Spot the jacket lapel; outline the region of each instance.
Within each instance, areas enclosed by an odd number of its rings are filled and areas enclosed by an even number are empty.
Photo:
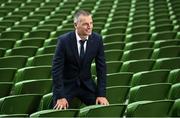
[[[87,40],[86,51],[84,56],[84,60],[83,63],[84,63],[88,60],[88,56],[90,51],[93,46],[93,42],[92,35],[90,35],[88,41]]]
[[[80,66],[80,60],[78,52],[77,44],[76,35],[75,37],[75,32],[73,32],[71,38],[70,42],[71,41],[70,43],[72,48],[72,51],[79,66]]]

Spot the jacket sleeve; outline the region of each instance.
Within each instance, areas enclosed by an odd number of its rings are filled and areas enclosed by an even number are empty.
[[[65,50],[64,47],[62,39],[62,38],[61,36],[58,40],[57,46],[55,52],[55,53],[52,64],[52,70],[53,86],[53,95],[55,99],[56,100],[62,98],[64,98],[65,97],[64,90],[63,91],[64,87],[63,78],[64,62],[65,59],[63,58],[65,57],[64,50]]]
[[[105,97],[106,95],[106,66],[105,59],[104,48],[103,44],[102,37],[100,37],[99,45],[98,47],[98,51],[97,55],[95,59],[96,66],[97,78],[97,89],[96,91],[97,97]]]

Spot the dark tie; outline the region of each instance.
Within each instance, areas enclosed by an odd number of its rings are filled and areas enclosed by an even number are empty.
[[[84,51],[84,44],[86,40],[80,40],[80,60],[82,61],[84,57],[85,52]]]

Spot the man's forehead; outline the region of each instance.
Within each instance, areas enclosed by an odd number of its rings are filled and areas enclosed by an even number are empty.
[[[92,20],[92,16],[90,15],[80,15],[79,18],[80,21]]]

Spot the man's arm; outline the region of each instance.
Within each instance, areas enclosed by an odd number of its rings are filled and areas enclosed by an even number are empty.
[[[97,97],[105,97],[106,95],[106,66],[105,59],[104,48],[102,40],[102,37],[100,37],[99,45],[98,47],[98,51],[97,55],[95,59],[96,66],[97,78]]]
[[[63,77],[64,63],[64,48],[63,43],[61,37],[58,39],[58,41],[54,57],[53,62],[52,69],[53,85],[53,92],[55,99],[56,100],[62,98],[64,98],[65,97],[64,92],[63,88],[64,89]]]
[[[106,98],[106,66],[105,59],[104,48],[102,40],[102,37],[100,37],[100,41],[97,55],[95,59],[96,66],[97,76],[97,93],[96,104],[107,105],[109,105],[109,103],[107,99]]]

